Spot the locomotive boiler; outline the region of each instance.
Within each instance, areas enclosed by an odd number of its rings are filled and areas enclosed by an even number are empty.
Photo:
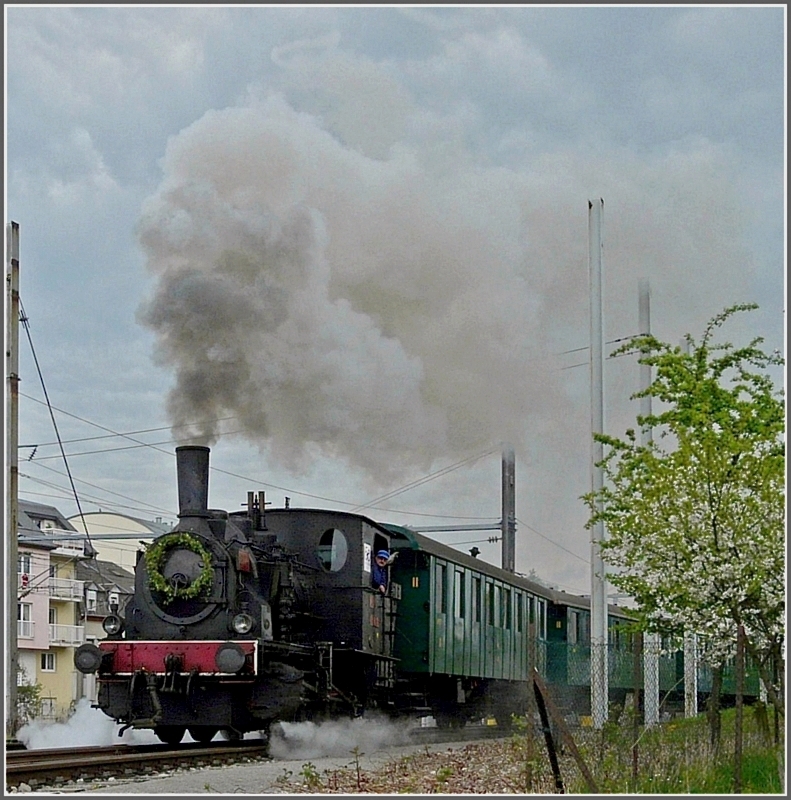
[[[248,493],[247,510],[230,513],[208,508],[209,448],[187,445],[176,449],[180,520],[172,531],[158,538],[137,556],[134,594],[122,618],[115,612],[103,621],[107,637],[97,644],[83,644],[75,653],[75,666],[83,673],[97,673],[99,709],[126,727],[149,728],[165,743],[179,743],[187,730],[196,741],[210,741],[219,730],[232,739],[251,731],[266,731],[273,722],[360,715],[366,708],[388,708],[394,683],[392,636],[397,604],[395,588],[385,596],[370,586],[371,554],[390,546],[388,531],[365,518],[333,511],[265,510],[264,492]]]

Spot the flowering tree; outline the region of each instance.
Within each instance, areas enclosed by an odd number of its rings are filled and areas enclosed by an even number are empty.
[[[715,344],[712,338],[733,313],[755,309],[756,305],[736,305],[710,320],[699,343],[687,334],[687,348],[669,346],[646,334],[617,350],[618,354],[634,353],[654,369],[655,379],[649,388],[633,396],[656,398],[662,410],[636,420],[640,426],[653,428],[655,441],[640,445],[633,430],[627,430],[625,439],[596,434],[606,447],[604,489],[583,497],[592,513],[588,526],[603,519],[609,535],[602,546],[606,562],[620,571],[607,576],[612,583],[635,598],[645,630],[691,630],[707,636],[721,662],[733,645],[737,625],[744,625],[747,648],[759,668],[772,703],[782,712],[782,689],[773,681],[783,652],[785,611],[784,594],[785,449],[784,400],[765,370],[784,363],[779,354],[764,354],[759,337],[738,350],[729,343]]]

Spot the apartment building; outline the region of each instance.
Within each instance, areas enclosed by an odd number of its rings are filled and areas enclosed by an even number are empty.
[[[79,696],[78,673],[73,663],[74,649],[85,641],[85,628],[82,616],[85,583],[76,577],[76,563],[86,558],[82,540],[71,538],[77,532],[56,507],[19,500],[19,511],[17,578],[18,582],[17,637],[20,670],[17,683],[41,686],[41,717],[52,719],[64,719]]]
[[[85,641],[95,643],[107,637],[101,623],[115,605],[117,612],[123,616],[125,608],[134,591],[135,574],[111,562],[97,559],[86,559],[76,563],[77,578],[83,583],[85,592],[84,615]],[[96,701],[96,675],[92,673],[87,675],[78,672],[78,696],[87,698],[92,701]]]

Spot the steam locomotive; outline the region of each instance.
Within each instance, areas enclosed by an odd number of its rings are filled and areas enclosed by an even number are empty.
[[[394,717],[433,715],[439,726],[463,725],[470,720],[492,717],[507,726],[513,712],[524,713],[531,671],[534,665],[580,713],[589,713],[589,670],[584,659],[589,600],[558,592],[398,526],[382,524],[361,515],[329,510],[287,508],[266,510],[264,492],[248,492],[246,510],[229,513],[208,508],[209,447],[177,447],[179,523],[138,555],[134,594],[121,617],[115,609],[103,622],[107,639],[78,647],[74,659],[78,671],[97,674],[99,708],[123,727],[151,728],[164,743],[177,744],[187,731],[194,740],[207,743],[220,731],[226,738],[239,738],[248,731],[267,731],[274,722],[352,717],[375,711]],[[386,592],[372,585],[372,556],[382,550],[392,553]],[[627,611],[610,606],[610,634],[629,621]],[[620,699],[631,686],[631,666],[625,682],[610,681],[610,699]],[[666,682],[678,686],[675,661]]]

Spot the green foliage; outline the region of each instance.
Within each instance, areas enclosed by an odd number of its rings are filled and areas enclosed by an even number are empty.
[[[711,747],[704,717],[680,719],[652,728],[640,728],[636,739],[631,719],[620,725],[606,724],[601,731],[588,730],[586,735],[576,734],[578,745],[597,782],[601,793],[612,794],[728,794],[733,792],[734,769],[733,756],[735,729],[735,711],[731,709],[723,714],[723,746],[718,749]],[[781,793],[778,764],[778,748],[767,742],[752,714],[744,714],[744,751],[742,761],[742,792],[747,793]],[[586,791],[581,776],[566,769],[569,793]],[[638,766],[634,776],[635,758]]]
[[[319,789],[323,784],[322,780],[315,766],[312,762],[307,762],[302,765],[301,775],[304,785],[310,789]]]
[[[763,353],[759,337],[742,347],[714,343],[714,335],[734,313],[752,310],[755,305],[736,305],[710,320],[699,343],[688,335],[685,348],[665,344],[650,336],[638,337],[615,353],[637,353],[640,363],[652,366],[655,377],[650,387],[633,397],[652,396],[662,407],[649,416],[637,416],[638,425],[652,429],[654,440],[642,445],[632,429],[623,438],[595,435],[605,446],[605,487],[583,497],[592,513],[588,525],[603,521],[609,533],[601,548],[606,562],[617,569],[607,577],[615,586],[635,598],[642,627],[667,633],[687,629],[708,635],[715,645],[726,641],[731,648],[737,624],[744,624],[750,652],[763,667],[782,651],[784,636],[785,419],[783,391],[776,391],[766,369],[784,364],[780,355]],[[733,651],[713,648],[711,657],[722,660]]]
[[[20,684],[17,688],[17,714],[20,725],[26,724],[41,714],[42,696],[43,687],[37,683],[35,684]]]
[[[199,539],[190,533],[180,532],[161,536],[148,546],[145,552],[145,562],[149,577],[149,581],[151,588],[165,595],[168,601],[178,598],[187,599],[200,597],[204,595],[211,589],[214,577],[211,554],[203,545]],[[186,548],[199,555],[202,561],[202,568],[199,577],[186,587],[175,587],[166,580],[162,572],[168,552],[176,547]]]

